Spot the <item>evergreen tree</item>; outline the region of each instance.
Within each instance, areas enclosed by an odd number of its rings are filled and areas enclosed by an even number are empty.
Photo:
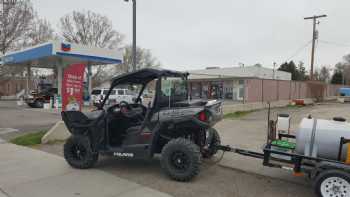
[[[343,84],[343,73],[340,71],[338,71],[336,70],[333,75],[331,81],[332,84]]]
[[[292,61],[288,62],[286,62],[281,65],[278,69],[278,70],[288,72],[292,74],[292,80],[298,80],[298,77],[299,73],[297,68],[294,62]]]

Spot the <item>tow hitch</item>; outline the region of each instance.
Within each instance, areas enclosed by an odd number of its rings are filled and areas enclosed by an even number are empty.
[[[264,154],[262,153],[260,153],[252,151],[236,148],[234,148],[228,145],[220,145],[216,146],[217,150],[221,150],[225,152],[229,152],[236,153],[238,154],[252,157],[262,159],[264,158]]]

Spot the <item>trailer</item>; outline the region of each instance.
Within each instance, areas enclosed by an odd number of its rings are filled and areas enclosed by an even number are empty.
[[[343,152],[347,145],[350,144],[350,140],[342,136],[339,140],[339,147],[336,159],[327,159],[319,157],[309,156],[303,154],[299,154],[295,152],[296,144],[295,142],[296,136],[288,133],[278,132],[276,125],[278,125],[277,121],[270,120],[270,109],[269,107],[267,140],[262,152],[258,152],[222,145],[217,146],[217,149],[225,152],[229,152],[255,158],[261,159],[264,166],[284,169],[292,171],[295,176],[307,176],[312,182],[312,184],[315,194],[320,197],[350,197],[350,149],[345,153]],[[346,160],[342,159],[342,155],[346,154]],[[338,118],[338,121],[345,121],[345,120]]]

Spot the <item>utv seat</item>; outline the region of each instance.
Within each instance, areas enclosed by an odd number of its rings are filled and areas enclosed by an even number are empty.
[[[101,111],[98,113],[91,113],[93,114],[87,113],[89,114],[88,116],[83,113],[79,111],[62,111],[61,113],[63,121],[64,121],[66,125],[69,129],[76,128],[87,128],[92,126],[96,124],[103,116],[103,111]]]
[[[131,135],[136,134],[140,132],[141,132],[141,127],[143,126],[139,125],[136,125],[138,126],[133,126],[127,129],[125,133],[127,134],[125,135]]]

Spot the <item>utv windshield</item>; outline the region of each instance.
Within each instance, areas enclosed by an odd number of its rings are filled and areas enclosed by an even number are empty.
[[[160,94],[161,100],[160,98],[161,107],[171,107],[175,104],[180,102],[187,101],[187,83],[185,79],[177,77],[163,77],[161,83],[161,96]]]

